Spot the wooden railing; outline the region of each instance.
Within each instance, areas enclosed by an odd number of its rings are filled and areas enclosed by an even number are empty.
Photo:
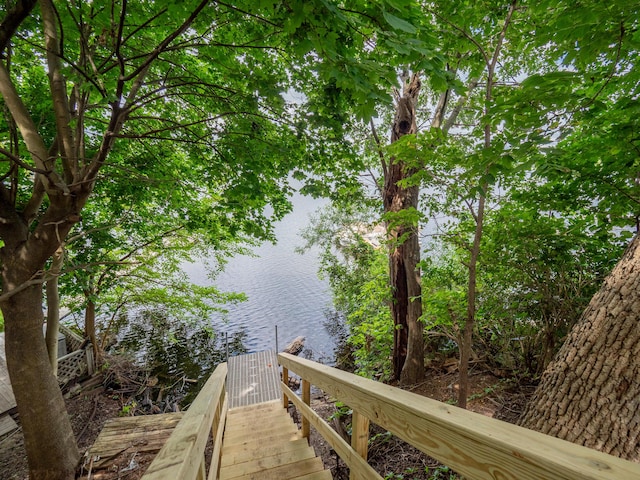
[[[142,480],[202,480],[206,478],[213,480],[218,478],[222,439],[227,415],[228,405],[225,384],[227,373],[227,363],[221,363],[215,370],[172,433],[167,441],[145,473]],[[207,477],[206,473],[205,450],[211,432],[213,440],[213,451]]]
[[[640,479],[640,465],[590,449],[465,410],[288,354],[280,353],[278,359],[284,370],[282,378],[287,379],[290,371],[302,378],[302,399],[282,382],[285,406],[290,399],[303,416],[303,431],[308,435],[309,425],[313,425],[350,468],[350,478],[366,480],[382,478],[366,463],[369,422],[373,422],[461,474],[470,479],[512,479],[516,480],[563,479],[587,480]],[[316,386],[347,405],[353,410],[351,446],[309,407],[310,385]]]

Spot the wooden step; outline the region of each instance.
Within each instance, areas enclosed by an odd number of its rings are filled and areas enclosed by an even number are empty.
[[[323,470],[321,471],[312,473],[290,479],[291,480],[334,480],[330,470]]]
[[[260,472],[282,466],[289,465],[309,459],[315,458],[315,453],[312,447],[308,447],[300,449],[296,449],[258,458],[248,459],[247,461],[236,463],[223,467],[220,474],[222,478],[232,478],[253,473]]]
[[[321,472],[324,468],[321,460],[317,457],[313,457],[308,459],[289,464],[282,465],[255,472],[250,472],[232,476],[226,476],[221,473],[220,480],[287,480],[296,479],[317,472]]]
[[[229,410],[228,413],[229,418],[238,415],[245,415],[253,413],[264,413],[270,410],[272,411],[277,410],[284,410],[282,402],[278,400],[278,401],[265,402],[247,406],[235,407]]]
[[[249,406],[237,407],[229,411],[223,439],[220,480],[288,480],[292,479],[309,480],[328,480],[332,479],[330,471],[323,469],[322,461],[316,457],[313,448],[308,446],[308,440],[301,438],[301,433],[280,401],[274,401]]]
[[[274,412],[265,418],[261,418],[238,416],[228,419],[227,424],[235,429],[236,428],[252,428],[265,429],[266,426],[289,423],[289,424],[293,424],[292,418],[283,409],[282,413],[278,412]]]
[[[251,449],[259,450],[261,448],[271,445],[290,442],[298,440],[302,438],[299,431],[294,433],[283,433],[281,434],[275,433],[262,437],[249,437],[242,439],[235,438],[233,442],[223,441],[222,454],[224,455],[232,451]]]

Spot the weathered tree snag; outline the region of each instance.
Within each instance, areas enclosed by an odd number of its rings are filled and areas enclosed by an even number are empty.
[[[294,355],[298,355],[303,350],[306,338],[303,336],[299,336],[292,340],[282,352],[287,353]]]
[[[595,295],[556,356],[545,371],[532,399],[519,422],[522,426],[632,461],[640,463],[640,342],[640,237],[636,236],[619,262],[606,279],[599,292]]]
[[[389,243],[389,262],[390,282],[392,290],[391,312],[394,324],[393,375],[403,383],[415,383],[424,377],[424,346],[423,329],[420,319],[422,314],[420,274],[418,267],[420,252],[418,237],[418,225],[411,225],[387,221],[387,232]],[[393,158],[385,171],[383,198],[385,214],[418,208],[419,185],[402,186],[402,182],[416,173],[418,169],[406,165],[401,159]],[[404,135],[417,133],[415,109],[421,85],[418,75],[414,74],[409,82],[405,82],[402,96],[397,99],[395,119],[392,127],[391,140],[392,144]]]

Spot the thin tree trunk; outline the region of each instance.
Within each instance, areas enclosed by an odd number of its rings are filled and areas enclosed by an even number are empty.
[[[58,283],[58,278],[62,267],[64,256],[64,249],[61,245],[53,255],[50,273],[54,276],[48,280],[46,285],[47,301],[47,316],[46,339],[46,344],[53,375],[57,377],[58,355],[58,338],[60,314],[60,307]]]
[[[476,217],[476,226],[473,244],[472,245],[469,266],[469,276],[467,296],[467,316],[465,322],[460,349],[459,380],[459,386],[457,406],[466,409],[469,390],[469,385],[468,366],[472,348],[473,332],[475,324],[477,281],[477,267],[483,230],[484,209],[486,200],[484,195],[480,195],[478,210]],[[487,185],[485,183],[484,188],[486,192]]]
[[[540,382],[519,423],[525,427],[636,462],[640,462],[640,357],[640,295],[640,237],[636,236],[623,256],[589,304],[558,353],[545,371]]]
[[[85,293],[87,300],[85,311],[85,335],[90,341],[92,345],[95,361],[99,364],[101,359],[100,350],[97,340],[96,333],[95,319],[96,309],[95,301],[93,301],[90,293],[86,292]]]
[[[422,313],[420,275],[418,267],[420,256],[418,236],[418,225],[387,221],[387,231],[389,242],[389,269],[392,292],[392,301],[390,307],[394,325],[393,369],[394,377],[404,383],[415,383],[424,377],[424,346],[423,329],[420,319]],[[392,158],[390,165],[385,169],[385,182],[383,196],[385,213],[395,213],[412,209],[418,210],[419,185],[404,187],[401,183],[416,173],[417,169],[406,165],[401,159]],[[395,118],[392,129],[391,142],[395,142],[404,135],[417,133],[415,107],[421,85],[418,76],[414,74],[409,82],[404,85],[403,94],[397,101]]]

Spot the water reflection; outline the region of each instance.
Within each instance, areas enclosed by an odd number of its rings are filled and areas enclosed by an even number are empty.
[[[179,402],[187,405],[202,386],[218,364],[227,361],[227,348],[230,356],[246,353],[247,349],[243,344],[247,333],[243,330],[238,330],[228,337],[228,346],[225,337],[211,327],[201,323],[196,324],[169,317],[161,311],[141,310],[126,316],[126,324],[120,336],[117,349],[134,357],[136,362],[149,370],[150,375],[158,378],[158,386],[175,390],[173,395],[177,397],[185,397]]]

